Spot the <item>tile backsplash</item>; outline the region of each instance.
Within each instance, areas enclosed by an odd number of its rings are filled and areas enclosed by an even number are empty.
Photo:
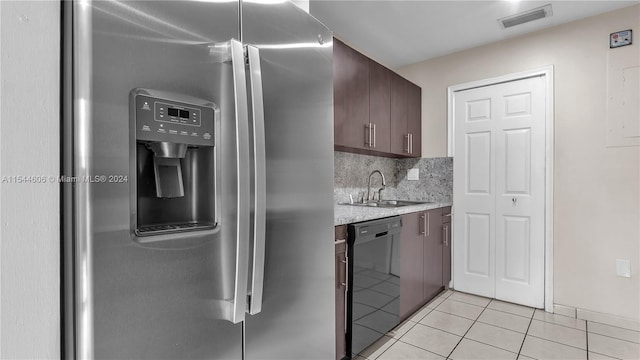
[[[382,193],[382,199],[395,199],[418,200],[440,202],[450,202],[452,198],[453,168],[453,158],[447,157],[443,158],[397,159],[349,153],[334,151],[334,202],[346,202],[350,200],[349,195],[353,196],[354,201],[358,201],[364,196],[366,197],[369,174],[374,170],[379,170],[384,174],[386,182],[386,188]],[[381,177],[376,173],[372,178],[372,191],[377,191],[381,185]],[[419,180],[407,180],[407,171],[414,168],[419,170]]]

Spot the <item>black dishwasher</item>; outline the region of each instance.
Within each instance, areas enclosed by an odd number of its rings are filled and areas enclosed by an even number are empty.
[[[398,324],[400,319],[399,312],[400,282],[400,235],[402,224],[400,216],[352,224],[347,227],[348,235],[348,275],[346,347],[346,353],[354,356],[381,337]]]

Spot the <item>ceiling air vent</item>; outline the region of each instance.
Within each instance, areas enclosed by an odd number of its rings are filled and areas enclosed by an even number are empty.
[[[547,17],[553,16],[552,8],[551,4],[547,4],[547,5],[517,14],[499,19],[498,20],[502,28],[506,29],[515,26],[532,21]]]

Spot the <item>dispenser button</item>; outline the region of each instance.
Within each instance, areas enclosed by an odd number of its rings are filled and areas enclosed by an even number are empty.
[[[197,137],[198,135],[198,133],[194,132],[193,133],[192,131],[191,136],[193,136]]]
[[[159,128],[158,131],[160,133],[166,133],[166,130],[162,128]]]
[[[180,135],[187,136],[188,134],[189,133],[185,131],[181,131],[180,134]]]
[[[142,129],[140,130],[145,131],[150,131],[150,127],[147,125],[143,125]]]
[[[169,130],[169,133],[172,134],[177,134],[178,133],[177,130]]]
[[[211,139],[211,134],[209,133],[204,133],[203,137],[205,137],[203,138],[207,140]]]

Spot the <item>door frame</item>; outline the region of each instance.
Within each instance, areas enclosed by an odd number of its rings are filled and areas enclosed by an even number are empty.
[[[544,300],[545,311],[553,313],[553,247],[554,241],[553,237],[554,183],[554,78],[554,65],[544,67],[460,84],[449,86],[447,90],[447,117],[448,157],[454,157],[455,120],[455,93],[461,91],[540,76],[544,76],[545,83],[545,204],[544,235],[545,251]],[[455,199],[453,199],[452,211],[455,212]],[[452,271],[456,270],[452,261]]]

